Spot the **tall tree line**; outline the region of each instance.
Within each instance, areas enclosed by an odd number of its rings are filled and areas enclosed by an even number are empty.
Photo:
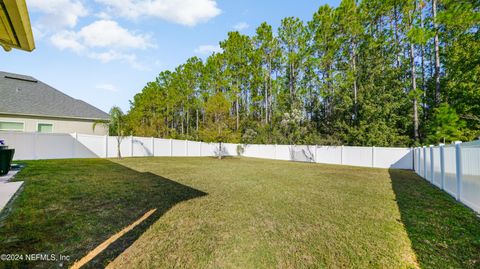
[[[268,23],[261,23],[253,37],[230,31],[227,39],[220,42],[222,53],[216,53],[203,60],[193,57],[172,71],[163,71],[138,94],[133,99],[127,117],[132,133],[136,135],[215,141],[252,143],[279,143],[340,144],[374,146],[408,146],[424,143],[433,143],[476,139],[480,134],[480,0],[362,0],[343,0],[338,7],[321,6],[308,23],[293,17],[284,18],[276,31]]]

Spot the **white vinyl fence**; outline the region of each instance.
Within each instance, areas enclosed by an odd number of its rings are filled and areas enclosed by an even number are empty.
[[[303,145],[241,145],[245,151],[241,156],[267,159],[284,160],[319,163],[357,166],[368,167],[383,168],[413,169],[413,157],[411,148],[394,148],[372,147],[329,146]]]
[[[138,137],[129,136],[122,139],[120,146],[120,152],[123,157],[165,156],[179,157],[186,156],[190,157],[213,156],[235,156],[239,154],[246,157],[306,162],[386,168],[413,169],[413,161],[412,150],[408,148],[354,147],[340,146],[288,145],[244,145],[224,143],[209,143],[181,140]],[[76,134],[56,134],[12,132],[0,132],[0,139],[4,139],[7,144],[16,149],[15,160],[57,159],[64,158],[103,158],[116,157],[118,153],[117,137]]]
[[[79,134],[56,134],[13,132],[0,132],[0,139],[5,140],[6,144],[15,149],[14,160],[64,159],[67,158],[106,158],[117,157],[118,153],[118,144],[117,137]],[[220,152],[219,149],[220,143],[208,143],[183,140],[165,139],[138,137],[129,136],[122,138],[120,146],[120,150],[122,157],[173,156],[171,157],[181,157],[190,156],[194,157],[207,156],[218,156]],[[232,156],[237,155],[236,151],[237,145],[233,144],[222,143],[221,152],[222,156]]]
[[[431,183],[445,191],[480,214],[480,140],[466,143],[456,142],[455,144],[423,147],[414,149],[415,160],[414,165],[414,169],[416,173]]]

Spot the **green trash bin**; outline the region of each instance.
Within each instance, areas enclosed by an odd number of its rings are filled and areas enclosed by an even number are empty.
[[[0,176],[5,175],[8,173],[11,167],[11,163],[14,155],[15,150],[14,149],[10,149],[6,146],[0,146]]]

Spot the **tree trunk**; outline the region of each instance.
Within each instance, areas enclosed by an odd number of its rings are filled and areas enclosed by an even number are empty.
[[[199,112],[197,107],[196,112],[196,130],[198,133],[199,127]]]
[[[416,76],[415,55],[415,50],[414,43],[410,41],[410,51],[411,73],[412,86],[413,96],[413,112],[414,134],[414,140],[417,141],[419,136],[418,131],[419,127],[418,118],[418,107],[416,93],[417,86],[416,85]],[[415,14],[416,7],[414,7],[410,16],[410,30],[414,29],[413,28],[414,18],[414,12]]]
[[[432,11],[435,35],[434,36],[434,42],[435,64],[435,103],[437,106],[440,102],[440,66],[439,45],[438,28],[437,17],[437,0],[432,0]]]
[[[236,129],[238,132],[239,126],[239,108],[240,110],[239,105],[239,98],[237,93],[236,102]]]
[[[265,82],[265,86],[264,84],[265,90],[265,124],[268,124],[268,113],[269,115],[268,106],[268,77]]]
[[[290,94],[292,105],[295,99],[296,92],[295,87],[295,66],[293,62],[291,63],[290,64],[289,81]]]
[[[422,87],[423,93],[422,104],[423,116],[424,122],[426,119],[426,105],[427,91],[425,75],[425,47],[423,43],[421,45],[421,65],[422,83]],[[421,11],[420,20],[421,18],[421,28],[424,28],[424,18],[423,11]]]
[[[410,45],[410,53],[411,69],[412,89],[413,93],[414,91],[413,104],[413,108],[414,116],[413,114],[414,132],[414,140],[418,142],[419,134],[418,112],[417,103],[416,90],[417,86],[416,85],[416,73],[414,48],[414,44],[412,42]]]
[[[117,131],[117,155],[118,159],[121,159],[121,153],[120,149],[121,143],[121,126],[120,122],[118,122]]]
[[[357,86],[356,69],[356,52],[355,50],[356,46],[355,42],[353,42],[352,55],[352,65],[354,80],[353,78],[354,103],[354,121],[357,121],[358,113],[358,104],[357,100],[358,90]]]
[[[219,145],[219,149],[218,158],[220,161],[222,158],[222,144],[220,141]]]
[[[120,136],[117,136],[117,155],[118,159],[121,159],[122,158],[121,153],[121,140]]]
[[[187,108],[186,117],[186,133],[188,137],[189,134],[189,123],[190,125],[189,118],[189,111]]]
[[[399,43],[398,24],[398,10],[396,1],[395,0],[394,9],[394,19],[395,37],[395,42],[396,50],[395,48],[396,54],[396,67],[398,68],[400,65],[400,56],[398,51]]]
[[[180,122],[181,126],[181,134],[184,135],[184,123],[185,111],[183,103],[182,106],[182,110],[180,120],[181,124]]]

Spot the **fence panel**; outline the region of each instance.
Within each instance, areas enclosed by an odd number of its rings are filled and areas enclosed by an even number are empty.
[[[315,146],[301,145],[292,145],[290,149],[291,160],[293,161],[306,162],[315,162]]]
[[[372,167],[372,148],[370,147],[344,147],[343,152],[343,165],[361,166],[368,167]]]
[[[441,184],[441,163],[440,148],[438,145],[437,147],[433,147],[432,152],[433,150],[433,175],[432,173],[433,179],[433,184],[440,188],[442,187]]]
[[[133,156],[137,157],[148,156],[153,156],[152,140],[151,138],[139,137],[132,137]]]
[[[460,144],[461,152],[461,169],[462,173],[461,190],[461,195],[460,200],[467,205],[478,212],[480,212],[480,141],[474,141],[476,142],[464,143]]]
[[[289,145],[273,145],[274,156],[276,160],[281,160],[290,161],[291,159],[291,153],[290,155],[291,146]]]
[[[76,136],[78,143],[75,143],[75,158],[86,158],[105,157],[105,136],[100,136],[81,134],[77,134]],[[69,137],[74,140],[75,139],[74,135]],[[51,136],[54,134],[49,134],[46,136]],[[53,140],[52,142],[54,145],[55,143]],[[64,158],[70,158],[69,156]],[[50,158],[45,158],[48,159]]]
[[[15,148],[14,160],[32,160],[36,159],[35,152],[36,134],[34,133],[4,132],[0,132],[0,139],[4,140],[11,148]]]
[[[161,139],[155,138],[154,141],[154,156],[163,156],[161,157],[169,156],[171,155],[170,140],[168,139]]]
[[[244,151],[244,156],[249,157],[258,158],[275,159],[275,146],[273,145],[263,145],[249,144],[245,144],[247,145],[243,145]]]
[[[47,134],[39,133],[36,135],[35,150],[37,159],[60,159],[76,157],[74,155],[73,148],[76,143],[74,139],[71,135],[67,134]]]
[[[453,145],[445,145],[444,150],[444,154],[445,176],[445,191],[452,195],[453,196],[455,196],[457,192],[456,179],[456,159],[455,146]]]
[[[109,136],[107,139],[107,157],[109,158],[113,158],[117,157],[118,153],[117,137],[116,139],[116,137]]]
[[[425,169],[426,175],[425,179],[426,179],[429,181],[431,181],[432,176],[431,163],[431,152],[429,147],[426,147],[425,150]]]
[[[186,156],[186,142],[183,140],[172,140],[172,156],[181,157]]]
[[[420,174],[420,149],[418,148],[414,148],[414,160],[415,160],[414,164],[415,172],[418,174]]]
[[[423,177],[424,177],[425,173],[425,161],[424,148],[418,148],[419,154],[419,175]]]
[[[203,143],[202,141],[201,150],[201,156],[215,156],[218,152],[218,143]]]
[[[223,156],[238,156],[237,149],[238,144],[226,143],[222,143],[222,152]]]
[[[413,154],[414,154],[412,150],[408,148],[395,148],[377,147],[372,148],[373,160],[373,167],[380,168],[384,168],[407,169],[413,169]]]
[[[186,156],[193,157],[199,157],[201,153],[200,150],[200,142],[192,141],[188,141],[187,144],[187,151],[188,155]]]

